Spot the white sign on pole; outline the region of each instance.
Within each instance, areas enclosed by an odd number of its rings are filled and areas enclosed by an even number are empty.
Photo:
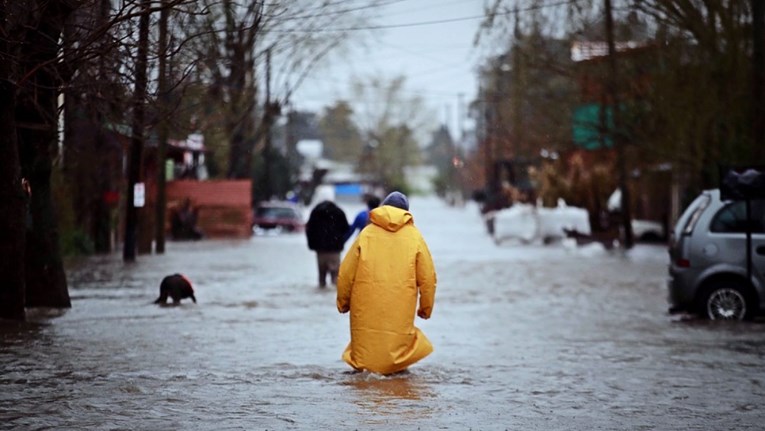
[[[135,183],[134,186],[134,195],[133,206],[137,208],[142,208],[145,204],[145,187],[144,183]]]

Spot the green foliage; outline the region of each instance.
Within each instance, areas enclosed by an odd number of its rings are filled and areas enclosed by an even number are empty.
[[[349,103],[345,101],[338,101],[332,106],[326,108],[319,121],[319,127],[324,145],[324,151],[331,159],[344,162],[349,162],[353,163],[357,162],[361,156],[364,146],[360,131],[353,119],[353,110]]]
[[[63,257],[68,257],[88,255],[93,254],[95,249],[93,241],[86,233],[79,229],[67,229],[60,232],[60,248]]]
[[[443,198],[450,189],[450,181],[449,174],[445,172],[439,172],[432,180],[433,187],[436,195]]]
[[[400,178],[393,179],[385,183],[385,189],[391,191],[398,191],[406,195],[410,195],[415,194],[416,190],[413,190],[411,186],[408,183],[403,177],[398,177]]]
[[[95,248],[93,239],[75,223],[75,214],[71,198],[71,188],[66,180],[60,167],[54,167],[51,177],[51,189],[53,202],[56,212],[59,235],[59,245],[62,257],[80,256],[93,254]]]
[[[418,165],[422,158],[420,151],[422,139],[420,133],[425,130],[432,130],[429,113],[424,107],[422,99],[418,97],[410,97],[405,94],[405,80],[402,76],[391,79],[375,78],[354,82],[355,101],[355,118],[362,129],[367,143],[360,165],[360,171],[368,174],[386,186],[398,184],[403,185],[404,167]]]
[[[266,168],[266,152],[261,152],[254,156],[253,165],[253,202],[265,201],[272,198],[284,199],[287,193],[295,188],[297,173],[297,168],[291,160],[279,152],[271,150],[269,158],[270,162],[270,166],[268,170]],[[270,185],[264,186],[268,180]],[[270,187],[271,193],[267,192]]]

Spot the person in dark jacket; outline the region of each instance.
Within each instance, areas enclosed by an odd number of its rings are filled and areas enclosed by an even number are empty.
[[[311,212],[306,227],[306,234],[308,242],[308,248],[316,252],[319,276],[319,288],[326,288],[326,278],[329,273],[333,285],[336,285],[340,260],[340,254],[343,248],[345,240],[345,235],[350,228],[344,211],[332,201],[326,200],[318,204]]]

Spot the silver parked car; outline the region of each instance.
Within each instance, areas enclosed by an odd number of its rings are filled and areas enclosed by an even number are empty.
[[[719,189],[703,191],[680,217],[670,237],[669,248],[670,259],[668,284],[669,292],[670,312],[694,312],[711,319],[743,320],[752,318],[765,308],[765,200],[751,200],[751,219],[748,221],[745,201],[722,201]],[[749,269],[746,242],[747,222],[751,228],[751,261]]]

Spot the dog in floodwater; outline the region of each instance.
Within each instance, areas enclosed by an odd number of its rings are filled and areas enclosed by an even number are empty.
[[[187,298],[191,298],[194,303],[196,303],[196,299],[194,295],[194,291],[191,282],[184,276],[178,273],[164,277],[160,285],[160,296],[153,303],[162,305],[167,303],[168,297],[172,298],[174,306],[180,304],[181,299]]]

